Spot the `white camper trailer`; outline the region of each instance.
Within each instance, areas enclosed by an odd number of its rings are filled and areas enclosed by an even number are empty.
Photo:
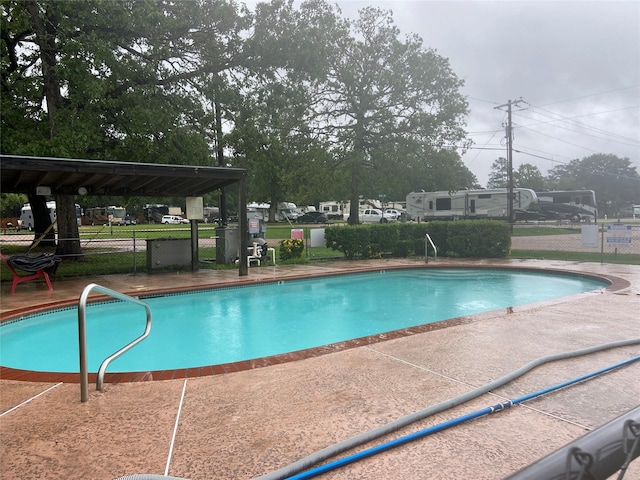
[[[30,231],[34,229],[34,221],[33,214],[31,209],[31,205],[28,203],[24,204],[21,210],[20,225],[20,229],[26,229]],[[51,223],[53,223],[56,218],[56,201],[49,201],[45,203],[49,213]],[[76,216],[78,227],[81,223],[82,210],[79,204],[75,204],[76,212]]]
[[[283,221],[293,221],[298,217],[297,207],[294,203],[288,202],[281,202],[277,204],[275,219],[276,222]],[[247,219],[258,219],[266,222],[269,218],[270,203],[251,203],[247,205]]]
[[[422,191],[410,193],[407,197],[406,210],[411,219],[420,221],[427,220],[471,219],[475,218],[508,220],[508,189],[489,189],[487,190],[464,190],[453,192],[442,191],[434,192],[426,192]],[[515,188],[513,202],[514,216],[516,220],[531,218],[536,214],[531,210],[538,200],[534,191],[529,189]]]
[[[21,228],[26,229],[30,231],[34,229],[35,224],[33,214],[31,209],[31,205],[28,203],[24,204],[21,210]],[[47,208],[48,209],[51,223],[55,222],[56,216],[56,201],[49,201],[45,203]]]

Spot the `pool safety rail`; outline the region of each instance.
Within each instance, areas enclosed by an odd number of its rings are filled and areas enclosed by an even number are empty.
[[[430,244],[433,249],[434,253],[434,260],[437,259],[437,249],[430,236],[427,232],[425,235],[425,262],[428,263],[428,245]]]
[[[84,289],[79,299],[78,306],[79,356],[80,354],[80,371],[81,401],[85,403],[88,399],[88,373],[86,339],[86,317],[87,301],[91,292],[96,291],[122,301],[129,302],[144,307],[146,314],[146,325],[143,334],[108,357],[102,362],[99,368],[97,376],[96,389],[102,392],[103,388],[105,371],[111,361],[115,359],[146,338],[149,334],[151,329],[152,321],[151,309],[147,303],[138,299],[96,284],[89,284]]]

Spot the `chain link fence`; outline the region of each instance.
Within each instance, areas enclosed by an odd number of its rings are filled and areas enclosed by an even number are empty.
[[[530,252],[535,256],[534,252],[546,252],[591,254],[595,260],[599,255],[604,262],[613,258],[623,261],[627,259],[629,263],[640,263],[640,259],[634,256],[640,256],[640,223],[617,221],[603,221],[596,224],[550,224],[515,224],[512,239],[512,252],[526,253]]]
[[[98,229],[81,227],[79,239],[87,274],[137,273],[166,270],[183,270],[215,268],[238,268],[233,259],[237,258],[237,246],[231,246],[232,255],[226,252],[227,263],[221,261],[217,243],[226,241],[220,238],[216,226],[198,225],[198,259],[194,266],[191,257],[191,226],[151,226],[139,225],[134,226],[105,226]],[[517,258],[549,258],[591,262],[640,264],[640,221],[604,221],[597,224],[546,223],[519,223],[514,226],[512,241],[512,255]],[[303,256],[308,261],[344,258],[342,253],[324,247],[324,229],[332,226],[294,226],[290,228],[274,227],[271,236],[267,228],[269,254],[261,257],[260,265],[272,265],[279,262],[278,254],[280,243],[283,239],[295,238],[303,240],[305,246]],[[0,233],[0,246],[5,254],[28,253],[35,254],[43,250],[33,247],[34,239],[33,232],[5,230]],[[65,276],[74,262],[63,262],[58,274]],[[253,245],[250,238],[249,244],[250,250]],[[3,280],[7,273],[3,271]]]
[[[96,274],[119,273],[135,273],[163,269],[192,269],[191,250],[191,231],[189,227],[174,227],[147,229],[142,226],[106,226],[101,229],[80,229],[79,241],[81,246],[83,263],[90,265]],[[23,231],[17,232],[3,231],[0,237],[0,242],[3,252],[29,254],[35,255],[44,251],[52,251],[45,242],[38,242],[33,233]],[[217,235],[215,227],[200,227],[198,231],[198,268],[206,268],[215,265],[217,246]],[[74,255],[65,255],[63,259],[74,260]],[[65,274],[64,262],[59,274]]]

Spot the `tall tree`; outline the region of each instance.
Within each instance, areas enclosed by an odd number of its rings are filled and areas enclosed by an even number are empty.
[[[492,163],[489,178],[487,184],[487,188],[493,189],[496,188],[508,188],[508,163],[507,159],[503,157],[500,157]]]
[[[623,210],[638,201],[640,197],[640,176],[628,158],[621,158],[611,154],[595,154],[580,160],[576,159],[565,165],[560,165],[552,169],[549,173],[549,182],[554,189],[587,189],[595,191],[599,214],[613,216],[620,214]]]
[[[313,99],[310,93],[326,75],[329,48],[335,38],[339,38],[346,30],[337,16],[335,8],[322,1],[311,0],[303,3],[295,10],[292,1],[277,0],[269,3],[261,3],[257,5],[253,33],[247,42],[246,49],[251,60],[250,67],[244,70],[236,90],[242,97],[241,105],[232,120],[234,129],[227,137],[227,143],[234,152],[234,165],[245,167],[249,172],[249,196],[256,201],[265,201],[271,203],[270,220],[274,221],[277,204],[282,201],[290,201],[294,192],[300,190],[299,179],[306,183],[317,176],[305,176],[312,172],[322,174],[318,168],[325,166],[318,161],[321,144],[317,134],[309,127]]]
[[[323,128],[335,143],[334,152],[344,176],[345,188],[349,193],[351,207],[349,223],[358,223],[358,198],[369,183],[375,183],[388,174],[392,164],[399,170],[405,168],[411,159],[418,160],[436,152],[445,145],[458,143],[464,139],[463,118],[467,111],[467,103],[459,91],[462,83],[451,70],[447,60],[422,46],[422,40],[416,35],[407,36],[404,40],[399,39],[399,29],[394,25],[391,12],[369,7],[360,11],[359,17],[351,25],[350,35],[336,38],[336,47],[326,81],[316,92],[314,119],[318,128]]]
[[[538,168],[532,164],[524,163],[519,166],[516,172],[514,172],[515,182],[516,187],[527,188],[537,191],[545,190],[548,187],[545,179]]]
[[[64,157],[172,163],[208,164],[212,154],[205,133],[212,126],[201,121],[206,117],[197,83],[200,78],[233,68],[247,59],[242,47],[243,33],[250,21],[234,3],[224,0],[179,2],[147,0],[133,2],[121,0],[91,0],[80,2],[29,0],[3,1],[2,20],[2,128],[1,149],[3,153]],[[57,253],[79,255],[80,251],[72,199],[58,198],[59,239]]]

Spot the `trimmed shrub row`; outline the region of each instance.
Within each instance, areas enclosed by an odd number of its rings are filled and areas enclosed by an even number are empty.
[[[343,253],[347,259],[360,258],[379,258],[384,255],[396,257],[406,257],[412,255],[425,256],[425,237],[427,232],[438,249],[438,256],[466,258],[499,258],[506,257],[510,251],[511,241],[510,229],[507,222],[492,220],[461,220],[459,221],[435,221],[423,223],[396,223],[349,226],[333,226],[325,230],[326,246]]]

